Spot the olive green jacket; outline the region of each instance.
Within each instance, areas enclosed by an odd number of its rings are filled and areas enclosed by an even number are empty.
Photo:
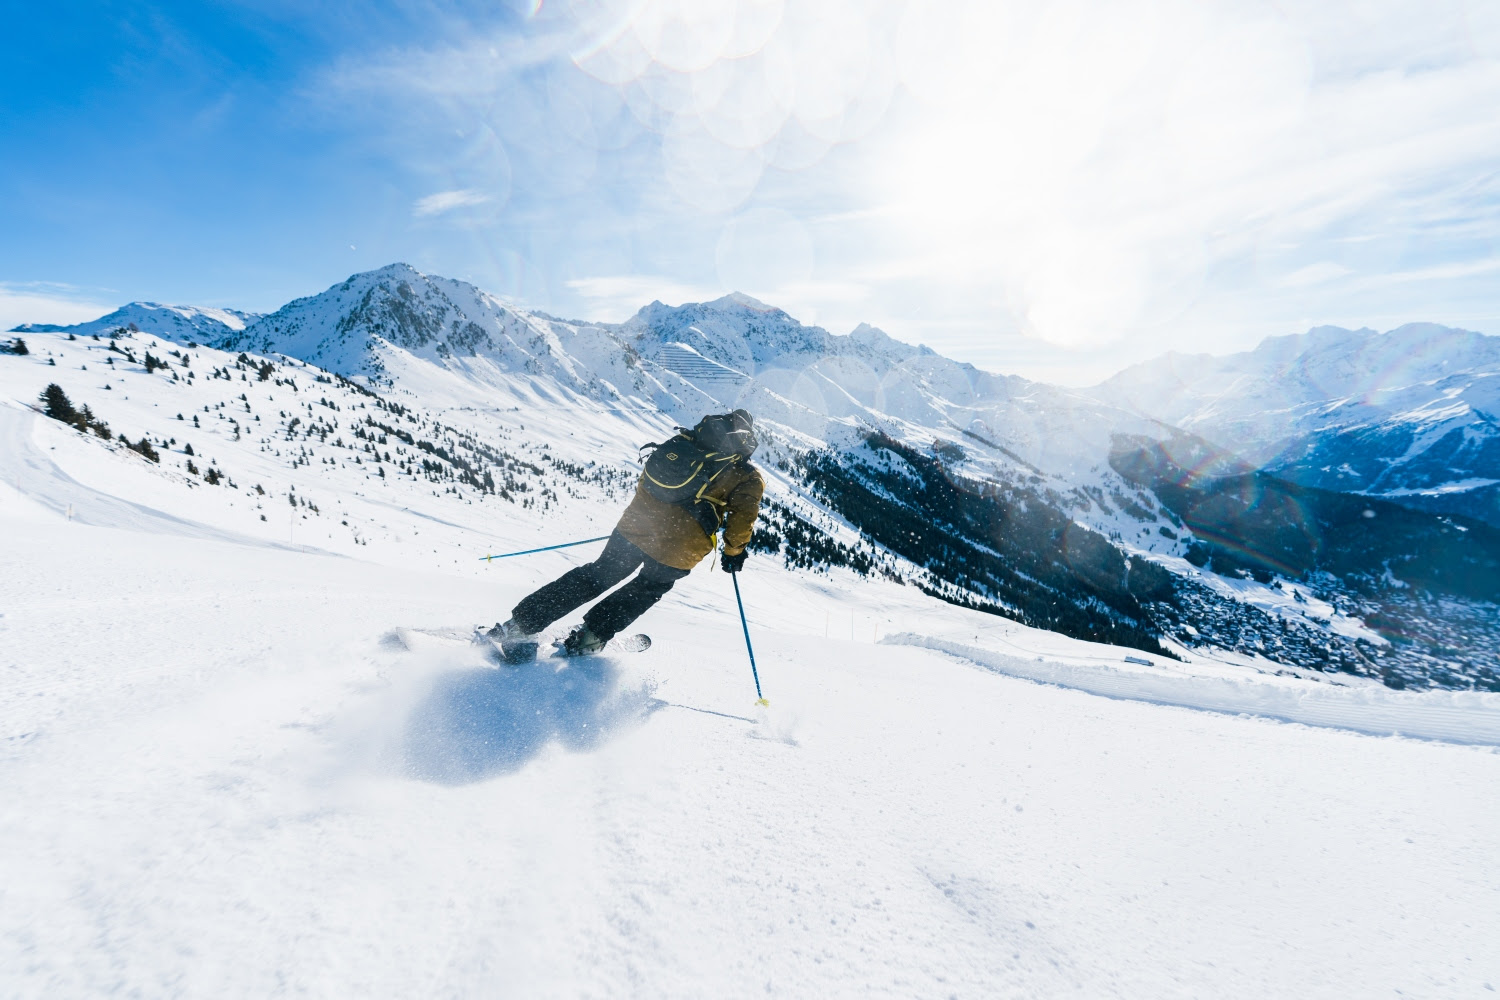
[[[615,529],[655,560],[674,568],[690,570],[714,549],[714,541],[686,508],[659,500],[638,484],[635,495]],[[764,490],[764,481],[759,471],[746,462],[724,470],[703,492],[703,498],[713,503],[720,516],[726,553],[732,555],[742,552],[750,540]]]

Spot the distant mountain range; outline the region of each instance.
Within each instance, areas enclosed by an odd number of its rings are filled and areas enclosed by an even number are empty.
[[[261,314],[230,309],[163,305],[149,302],[133,302],[95,320],[68,326],[52,324],[25,324],[15,328],[15,332],[70,332],[76,335],[92,335],[122,328],[152,333],[179,341],[196,340],[206,344],[242,330],[259,318]]]
[[[1500,338],[1431,324],[1412,324],[1384,333],[1321,326],[1302,335],[1267,339],[1253,351],[1225,356],[1169,354],[1127,369],[1092,390],[1098,398],[1160,419],[1233,451],[1258,468],[1302,485],[1377,496],[1418,509],[1466,514],[1500,526]]]
[[[1500,639],[1493,602],[1500,598],[1500,430],[1500,339],[1424,324],[1383,333],[1322,328],[1227,357],[1170,355],[1132,367],[1091,390],[1074,390],[978,370],[866,326],[837,336],[741,294],[674,308],[655,301],[621,324],[570,321],[516,307],[473,286],[393,263],[264,315],[137,303],[65,332],[103,335],[122,326],[227,350],[298,358],[378,391],[400,390],[432,403],[450,378],[469,386],[525,386],[536,400],[693,421],[705,411],[747,405],[767,427],[762,460],[788,479],[796,503],[777,501],[756,544],[797,566],[846,565],[860,572],[921,573],[920,585],[939,596],[1073,634],[1163,652],[1157,637],[1186,645],[1206,642],[1304,665],[1380,676],[1389,683],[1500,684],[1493,652]],[[1285,613],[1280,596],[1291,583],[1372,624],[1354,632]],[[858,530],[869,550],[831,545],[812,522],[829,515]],[[1415,508],[1398,515],[1368,495]],[[1464,639],[1486,645],[1478,656],[1463,648]]]
[[[863,325],[846,337],[802,325],[782,311],[741,295],[676,308],[653,302],[624,324],[577,323],[517,308],[467,283],[424,274],[395,263],[266,314],[135,302],[97,320],[69,327],[31,323],[16,332],[50,330],[89,334],[125,326],[169,337],[303,358],[350,377],[381,378],[381,342],[482,378],[488,373],[545,375],[591,398],[633,399],[687,417],[742,394],[789,425],[823,439],[830,419],[877,426],[892,418],[998,443],[1020,464],[1072,477],[1104,463],[1113,433],[1160,433],[1163,425],[1195,434],[1261,470],[1304,486],[1368,494],[1418,509],[1469,515],[1500,527],[1500,338],[1431,324],[1410,324],[1386,333],[1321,326],[1301,335],[1269,338],[1254,350],[1225,356],[1169,354],[1132,366],[1090,390],[1077,391],[979,371]]]

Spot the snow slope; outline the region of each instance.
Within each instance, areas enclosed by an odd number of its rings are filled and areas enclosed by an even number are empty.
[[[389,654],[376,641],[389,624],[491,619],[550,567],[481,581],[257,547],[88,527],[18,509],[8,497],[5,530],[25,526],[5,579],[5,811],[1,981],[7,994],[580,996],[917,995],[1262,996],[1473,995],[1497,980],[1494,841],[1500,756],[1487,750],[1350,734],[1113,700],[978,672],[931,652],[778,630],[771,608],[809,599],[794,582],[759,566],[745,580],[773,715],[752,724],[749,684],[720,576],[700,575],[651,621],[659,646],[639,657],[511,674],[448,645]]]
[[[1500,984],[1494,938],[1500,930],[1500,754],[1492,744],[1496,696],[1449,696],[1466,729],[1439,742],[1254,718],[1269,691],[1351,711],[1373,701],[1405,733],[1435,701],[1357,680],[1275,677],[1275,664],[1203,658],[1139,669],[1122,650],[1040,632],[847,573],[797,574],[753,558],[741,580],[770,711],[757,711],[728,581],[706,563],[642,621],[657,643],[643,654],[501,671],[461,644],[417,637],[403,650],[383,638],[396,626],[439,627],[496,621],[529,589],[590,556],[588,547],[487,564],[478,556],[607,531],[625,496],[608,463],[664,429],[664,416],[518,377],[482,390],[462,372],[415,361],[395,379],[404,414],[312,368],[277,359],[266,381],[232,354],[199,348],[152,375],[99,342],[36,338],[31,357],[0,359],[0,760],[0,995],[739,996],[1476,996]],[[479,446],[507,452],[511,499],[423,471],[396,429],[463,457]],[[1149,690],[1109,698],[995,672],[1006,656],[1037,665],[1046,681],[1156,676],[1212,712],[1165,704]],[[22,408],[50,380],[111,424],[116,441],[90,437]],[[160,465],[119,447],[118,435],[162,441]],[[382,445],[362,436],[369,418],[391,427]],[[166,348],[139,336],[120,342],[137,354]]]

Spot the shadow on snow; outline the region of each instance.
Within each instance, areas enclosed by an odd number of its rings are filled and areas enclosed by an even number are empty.
[[[411,777],[447,785],[463,785],[518,770],[555,740],[570,750],[588,750],[597,746],[622,725],[644,718],[655,706],[648,687],[620,690],[618,669],[606,658],[569,661],[543,660],[515,667],[463,669],[440,674],[426,698],[414,710],[407,721],[403,742],[404,768]]]

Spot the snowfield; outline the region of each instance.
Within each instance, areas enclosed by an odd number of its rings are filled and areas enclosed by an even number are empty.
[[[553,496],[519,490],[510,501],[406,473],[393,433],[376,472],[350,432],[365,415],[412,432],[366,397],[286,361],[264,382],[220,352],[193,350],[193,380],[131,370],[102,390],[102,342],[31,337],[33,357],[0,359],[0,996],[367,996],[1476,997],[1500,987],[1500,705],[1492,694],[1395,692],[1345,679],[1276,676],[1244,662],[1125,663],[1136,652],[1062,638],[843,572],[795,575],[770,558],[752,558],[741,580],[769,709],[757,709],[729,580],[705,563],[640,623],[657,641],[648,652],[498,669],[465,644],[411,631],[496,622],[525,592],[596,552],[593,546],[486,564],[478,556],[605,533],[627,495],[617,481],[562,478],[567,463],[621,463],[665,423],[653,414],[588,409],[521,383],[478,390],[413,371],[401,384],[459,435],[484,432],[556,482]],[[124,434],[179,441],[155,463],[22,408],[53,380]],[[214,486],[187,472],[186,439],[235,484]],[[291,413],[330,423],[327,435],[294,436]],[[1324,711],[1297,724],[1276,707],[1294,702]]]

